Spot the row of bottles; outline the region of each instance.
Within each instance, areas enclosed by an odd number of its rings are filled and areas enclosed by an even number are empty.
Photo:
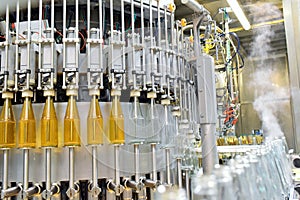
[[[34,114],[30,95],[25,97],[20,118],[18,136],[16,133],[16,122],[12,106],[11,100],[13,96],[12,92],[7,94],[3,94],[3,98],[5,99],[3,107],[0,116],[0,148],[34,148],[36,145],[36,122]],[[47,95],[41,120],[41,147],[58,147],[58,122],[52,95]],[[77,107],[75,95],[70,95],[67,106],[64,121],[64,146],[80,146],[80,116]],[[87,141],[88,145],[96,145],[103,144],[104,131],[103,130],[103,119],[98,100],[96,96],[93,96],[90,105],[87,122]],[[110,124],[109,129],[109,137],[111,144],[122,144],[125,142],[124,129],[124,119],[121,107],[119,96],[114,96],[111,109],[109,121]],[[16,140],[16,135],[18,138],[18,146]]]

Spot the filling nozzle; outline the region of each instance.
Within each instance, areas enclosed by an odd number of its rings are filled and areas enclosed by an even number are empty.
[[[119,196],[123,193],[125,188],[123,188],[125,187],[119,184],[114,183],[113,180],[109,180],[107,183],[107,190],[111,192],[114,192],[116,196]]]
[[[33,186],[28,188],[29,189],[23,190],[23,198],[26,197],[24,198],[29,198],[33,196],[41,194],[41,192],[42,190],[40,185],[38,184],[34,184]]]
[[[17,196],[20,192],[22,189],[22,188],[21,184],[17,184],[19,185],[6,189],[1,191],[1,199],[4,199],[10,197]]]
[[[161,185],[160,181],[157,181],[144,178],[146,177],[141,177],[140,180],[144,185],[144,186],[153,189],[151,190],[156,190],[156,188],[160,185]]]
[[[59,194],[60,192],[60,185],[57,183],[53,183],[51,186],[50,190],[44,190],[42,193],[42,197],[45,199],[51,199],[51,197]]]
[[[79,196],[80,189],[79,185],[76,181],[73,186],[70,186],[66,193],[69,198],[70,199],[74,199],[78,194]]]
[[[135,190],[136,193],[138,193],[144,189],[144,185],[142,181],[141,180],[137,182],[129,179],[127,177],[125,180],[124,178],[123,184],[125,188],[129,188]]]

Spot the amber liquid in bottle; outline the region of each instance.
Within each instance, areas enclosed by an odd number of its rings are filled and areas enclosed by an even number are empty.
[[[109,138],[111,143],[114,144],[123,144],[125,143],[124,124],[124,119],[123,115],[119,98],[119,96],[114,96],[113,99],[111,111],[109,121]]]
[[[19,148],[34,148],[36,144],[36,124],[33,110],[31,102],[30,97],[25,97],[25,100],[23,104],[21,115],[19,123],[18,145]]]
[[[69,98],[65,116],[64,121],[64,146],[80,146],[80,120],[76,103],[75,98],[74,96],[70,96]]]
[[[43,112],[41,120],[41,146],[44,147],[57,147],[58,145],[58,123],[54,106],[53,99],[51,96],[47,96],[46,102],[45,103]]]
[[[12,148],[16,147],[16,122],[14,116],[13,109],[12,111],[11,99],[7,98],[6,97],[0,116],[0,148]]]
[[[96,145],[103,144],[103,119],[99,104],[98,99],[97,100],[96,96],[93,96],[91,101],[90,104],[89,112],[87,122],[88,122],[87,127],[87,141],[88,145]]]

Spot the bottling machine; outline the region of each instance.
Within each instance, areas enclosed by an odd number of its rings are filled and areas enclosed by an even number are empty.
[[[11,0],[2,5],[0,28],[0,53],[1,57],[0,84],[2,109],[0,117],[1,177],[1,199],[154,199],[159,187],[163,186],[168,190],[174,188],[186,188],[185,196],[190,200],[190,175],[201,166],[205,174],[211,174],[217,161],[216,137],[217,107],[214,60],[206,51],[219,42],[217,37],[229,36],[229,29],[221,30],[212,19],[209,12],[201,5],[194,0],[182,0],[182,2],[195,11],[194,20],[189,25],[185,19],[175,20],[176,7],[173,1],[149,0]],[[228,74],[232,73],[230,67],[232,57],[227,54]],[[196,146],[201,142],[202,157],[198,155]],[[226,48],[231,48],[229,39]]]

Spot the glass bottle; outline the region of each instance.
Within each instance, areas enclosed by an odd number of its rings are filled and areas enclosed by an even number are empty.
[[[91,100],[90,105],[87,122],[88,122],[87,126],[87,137],[88,137],[87,141],[88,145],[96,145],[103,144],[103,119],[99,104],[98,100],[95,95],[94,95]]]
[[[41,146],[44,147],[57,147],[58,145],[58,123],[55,109],[53,101],[53,99],[51,96],[47,96],[46,102],[45,103],[43,112],[41,120]]]
[[[125,142],[124,123],[124,118],[121,107],[119,96],[114,96],[113,98],[111,111],[109,121],[109,139],[112,144],[124,144]]]
[[[80,146],[80,118],[78,113],[77,104],[76,106],[75,96],[71,95],[69,98],[65,116],[64,121],[64,146]]]
[[[164,121],[159,118],[159,116],[157,108],[158,105],[155,104],[155,102],[154,98],[151,98],[151,103],[149,104],[147,122],[146,126],[147,130],[147,135],[146,143],[151,144],[158,144],[161,142],[160,131],[161,130],[163,125],[162,121]]]
[[[34,148],[36,144],[36,124],[34,114],[30,97],[25,97],[25,99],[23,105],[20,119],[19,124],[18,144],[18,147],[21,148]]]
[[[128,133],[132,133],[129,144],[140,144],[144,143],[146,137],[144,128],[145,124],[145,120],[142,114],[140,102],[139,104],[138,96],[137,98],[135,95],[134,100],[131,105],[130,122],[129,120],[130,124],[128,127],[131,129],[128,132]]]
[[[10,98],[6,98],[0,115],[0,148],[14,148],[16,145],[16,122],[15,120],[11,102],[11,100]]]

